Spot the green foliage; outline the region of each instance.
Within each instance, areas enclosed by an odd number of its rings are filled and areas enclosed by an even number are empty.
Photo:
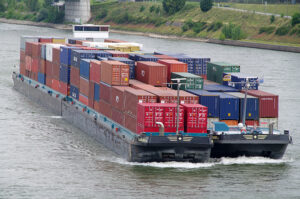
[[[276,28],[277,27],[271,26],[267,27],[261,27],[259,30],[259,34],[265,33],[268,34],[272,34]]]
[[[183,8],[185,5],[186,0],[163,0],[163,8],[166,13],[170,15],[174,14]]]
[[[185,23],[181,28],[183,32],[185,32],[189,30],[189,26]]]
[[[205,29],[207,27],[206,22],[195,22],[193,28],[192,28],[194,32],[198,34],[199,33]]]
[[[26,1],[27,7],[28,7],[30,11],[37,11],[39,7],[38,0],[28,0]]]
[[[14,16],[15,14],[13,9],[9,9],[8,12],[7,12],[5,17],[8,19],[10,19],[14,18]]]
[[[108,13],[107,9],[103,8],[105,9],[102,9],[98,15],[96,17],[97,20],[100,20],[106,17]]]
[[[155,10],[155,13],[158,14],[160,13],[160,6],[157,6]]]
[[[153,4],[149,9],[149,10],[151,13],[155,11],[155,6]]]
[[[62,23],[64,20],[64,11],[58,11],[57,8],[53,7],[49,7],[48,10],[48,18],[46,20],[47,22],[52,23]]]
[[[282,12],[281,15],[280,15],[282,19],[284,16],[284,14]]]
[[[290,33],[290,35],[296,34],[296,35],[300,37],[300,24],[298,24],[294,26]]]
[[[139,11],[142,12],[146,9],[145,8],[143,5],[141,6]]]
[[[291,27],[289,26],[282,26],[278,28],[275,33],[276,35],[283,36],[287,34],[288,34],[289,30],[290,32]]]
[[[207,12],[208,11],[212,8],[213,4],[212,0],[201,0],[200,3],[200,7],[203,12]]]
[[[53,0],[44,0],[44,5],[42,5],[46,8],[50,7],[52,4]]]
[[[44,8],[42,8],[38,14],[37,19],[36,19],[38,22],[46,20],[48,17],[48,9]]]
[[[224,34],[225,33],[221,33],[219,37],[220,40],[224,41],[226,38]]]
[[[242,31],[241,27],[231,23],[228,23],[230,24],[224,26],[222,30],[222,32],[225,36],[225,38],[236,40],[238,40],[242,39],[246,37],[244,32]]]
[[[270,18],[270,23],[272,24],[275,20],[275,16],[273,14]]]
[[[214,32],[218,30],[223,26],[222,22],[213,22],[213,23],[209,25],[207,31],[213,31]]]
[[[298,12],[299,13],[295,13],[292,17],[292,18],[291,22],[292,26],[296,26],[295,25],[300,23],[300,13]]]
[[[5,11],[6,10],[5,1],[4,0],[0,0],[0,13]]]

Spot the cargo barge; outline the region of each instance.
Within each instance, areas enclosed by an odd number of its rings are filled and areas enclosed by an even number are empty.
[[[244,87],[238,83],[234,84],[224,81],[224,77],[232,76],[238,82],[242,80],[244,76],[240,74],[240,67],[232,64],[211,62],[210,58],[192,58],[184,54],[150,53],[143,53],[139,51],[143,45],[136,43],[131,43],[119,40],[107,39],[102,42],[94,42],[85,40],[44,37],[25,37],[21,37],[20,66],[20,73],[13,73],[14,88],[22,93],[33,101],[45,107],[96,139],[108,148],[127,160],[136,162],[171,161],[206,162],[210,157],[263,156],[273,158],[281,158],[287,146],[292,141],[288,133],[280,134],[274,127],[278,128],[278,96],[257,90],[259,86],[251,87],[251,96],[247,102],[243,103]],[[102,36],[108,32],[107,26],[84,26],[76,26],[78,34],[86,34],[85,29],[90,30],[102,31]],[[275,126],[268,130],[262,128],[268,126],[275,121]],[[242,120],[243,128],[236,128]],[[256,81],[255,77],[250,80]],[[247,116],[242,119],[243,114]]]

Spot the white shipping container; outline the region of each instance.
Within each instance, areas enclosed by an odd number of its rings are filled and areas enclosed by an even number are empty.
[[[269,124],[274,123],[274,129],[278,129],[278,118],[259,118],[259,126],[262,128],[269,128]]]
[[[39,37],[35,36],[21,36],[20,43],[20,49],[24,50],[25,51],[26,46],[26,42],[39,42]]]
[[[59,44],[56,44],[48,43],[50,44],[46,44],[46,59],[47,61],[51,61],[52,63],[53,57],[52,59],[53,53],[53,48],[61,48],[59,47],[63,45]]]
[[[207,128],[209,129],[213,129],[214,125],[214,122],[219,122],[219,118],[207,118]]]

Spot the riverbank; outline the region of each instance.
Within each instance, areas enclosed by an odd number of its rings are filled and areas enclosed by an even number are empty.
[[[185,37],[181,36],[169,35],[163,35],[151,33],[138,32],[132,31],[128,31],[112,29],[110,31],[114,33],[125,34],[137,35],[142,36],[146,36],[156,38],[170,39],[174,39],[179,40],[177,39],[186,40],[200,42],[212,43],[217,44],[226,45],[255,48],[273,50],[291,52],[300,53],[300,47],[291,46],[279,45],[268,44],[249,42],[244,41],[228,40],[209,39],[197,38]],[[68,24],[55,24],[39,22],[25,21],[10,19],[0,18],[0,23],[16,24],[21,25],[26,25],[52,28],[64,30],[72,30],[72,25]]]

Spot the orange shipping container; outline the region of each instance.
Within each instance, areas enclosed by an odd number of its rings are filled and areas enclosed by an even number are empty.
[[[238,120],[220,120],[220,122],[224,122],[225,123],[229,126],[237,126],[238,124]]]
[[[32,69],[31,67],[32,72],[37,73],[38,73],[38,71],[39,59],[37,58],[32,58]]]
[[[113,86],[117,86],[121,85],[124,86],[128,86],[129,84],[129,65],[123,63],[118,61],[102,61],[101,64],[101,81]]]
[[[79,96],[79,101],[88,106],[89,101],[87,96],[84,95],[80,93]]]
[[[138,62],[137,63],[136,72],[136,76],[137,80],[141,81],[148,84],[156,86],[166,86],[167,80],[167,68],[165,65],[154,62],[140,61]]]
[[[171,73],[174,72],[188,72],[187,68],[187,64],[182,62],[180,62],[176,60],[158,60],[158,64],[159,63],[163,64],[167,66],[167,79],[169,83],[171,80]]]
[[[95,83],[100,84],[101,78],[101,61],[95,60],[91,60],[90,63],[90,80],[94,82]]]
[[[99,103],[99,112],[107,117],[111,118],[112,116],[112,112],[111,105],[103,100],[100,100]]]
[[[31,57],[26,55],[25,58],[25,67],[27,71],[31,71],[32,69],[32,58]]]
[[[42,59],[39,59],[38,73],[39,72],[43,74],[46,74],[46,60]]]
[[[20,74],[25,75],[26,74],[26,70],[25,63],[24,62],[20,62]]]
[[[59,92],[60,92],[60,84],[59,80],[53,79],[52,78],[51,88]]]

